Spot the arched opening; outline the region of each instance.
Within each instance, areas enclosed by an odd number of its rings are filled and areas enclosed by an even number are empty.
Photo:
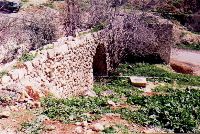
[[[105,45],[99,45],[96,50],[96,53],[94,57],[93,64],[93,75],[96,76],[102,76],[107,75],[107,70],[106,55],[106,50],[104,46]]]

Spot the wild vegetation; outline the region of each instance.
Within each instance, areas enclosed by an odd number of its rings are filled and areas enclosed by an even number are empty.
[[[21,54],[23,55],[19,58],[19,61],[24,62],[33,60],[36,56],[38,54],[23,53],[25,54]]]
[[[145,126],[158,126],[165,129],[170,132],[182,133],[193,132],[199,132],[198,128],[200,119],[199,115],[200,109],[200,103],[197,101],[200,96],[200,91],[186,86],[200,85],[199,81],[200,77],[190,76],[170,72],[150,64],[136,63],[138,64],[124,64],[119,67],[117,73],[121,73],[124,75],[133,75],[146,76],[153,77],[148,80],[155,80],[154,77],[158,77],[156,78],[166,84],[158,86],[154,89],[153,88],[154,95],[149,96],[145,96],[143,90],[133,87],[130,82],[128,78],[112,77],[114,78],[100,78],[96,79],[96,83],[94,89],[98,97],[81,97],[77,98],[65,99],[45,98],[42,102],[44,109],[43,114],[44,114],[53,119],[62,121],[66,123],[70,123],[95,120],[101,117],[106,113],[116,113],[120,114],[122,118],[132,122],[138,123]],[[116,104],[122,105],[115,109],[108,103],[108,101],[112,101]],[[112,93],[107,96],[103,96],[102,93],[109,90]],[[103,131],[114,131],[111,127]],[[174,86],[172,81],[177,81],[178,85]],[[126,108],[121,106],[126,105]],[[189,77],[186,80],[185,77]]]
[[[0,72],[0,78],[7,74],[7,71],[4,70]]]
[[[157,66],[153,64],[143,63],[138,63],[134,64],[122,64],[117,70],[118,73],[117,74],[121,73],[126,76],[136,75],[140,76],[144,76],[151,77],[148,79],[155,81],[167,82],[170,83],[177,82],[177,84],[184,85],[199,86],[200,84],[200,77],[196,76],[189,75],[185,74],[178,74],[174,72],[171,72],[165,69],[158,67]]]
[[[91,123],[97,121],[110,114],[117,116],[124,121],[128,122],[130,125],[116,125],[105,126],[101,133],[110,134],[119,133],[130,134],[135,132],[131,127],[136,124],[140,127],[159,128],[162,132],[187,133],[200,133],[200,77],[191,75],[175,73],[168,65],[152,64],[167,61],[161,58],[160,50],[162,54],[169,53],[169,49],[163,49],[169,47],[173,47],[174,43],[172,35],[173,30],[173,26],[184,24],[189,28],[193,26],[185,23],[186,16],[198,14],[200,7],[200,0],[151,0],[81,0],[52,0],[48,3],[45,3],[39,6],[34,6],[29,9],[25,9],[16,17],[12,14],[5,17],[0,15],[0,63],[6,63],[12,60],[16,57],[20,57],[17,64],[12,67],[16,70],[22,68],[29,68],[22,63],[35,59],[36,55],[28,52],[31,50],[39,49],[43,50],[54,49],[54,45],[45,48],[44,45],[54,42],[58,38],[62,36],[75,36],[87,33],[97,33],[99,40],[106,42],[105,44],[111,44],[107,49],[111,60],[111,68],[117,69],[108,76],[102,77],[95,77],[94,87],[95,97],[81,96],[64,99],[55,98],[53,95],[47,96],[39,100],[34,101],[22,93],[25,97],[23,102],[17,100],[16,105],[23,107],[27,103],[32,106],[39,107],[40,101],[42,106],[40,116],[47,117],[48,121],[58,121],[61,125],[66,124],[73,125],[83,123]],[[19,131],[26,133],[41,133],[46,130],[43,119],[37,118],[36,120],[26,121],[22,123]],[[134,87],[128,78],[131,76],[142,76],[147,78],[148,84],[154,84],[150,91],[146,91],[146,88]],[[49,65],[47,69],[40,71],[47,74],[50,82],[57,78],[60,69],[65,76],[66,68],[59,69],[60,65],[51,71]],[[185,43],[175,45],[180,48],[192,50],[200,50],[200,44],[195,42],[191,44]],[[10,74],[6,71],[0,71],[0,78],[7,75],[4,79],[4,83],[12,81]],[[0,98],[0,103],[4,105],[12,103],[10,99],[4,96]],[[62,1],[63,10],[55,10],[55,1]],[[142,62],[139,58],[143,57],[148,60],[154,60],[153,63]],[[38,97],[39,90],[35,92],[30,88],[31,95]],[[68,90],[61,87],[67,82],[61,83],[58,82],[54,84],[59,86],[64,90]],[[11,76],[21,77],[18,72],[14,72]],[[173,21],[164,21],[161,16]],[[28,0],[22,0],[23,4],[28,3]],[[46,81],[45,77],[37,80]],[[124,62],[130,60],[135,63]],[[30,66],[34,68],[34,66],[31,62]],[[31,77],[36,76],[34,72]],[[9,106],[10,110],[15,108]],[[29,82],[24,79],[24,83]],[[180,24],[174,24],[180,21]],[[8,90],[9,93],[14,91]],[[149,13],[149,11],[157,13]],[[57,72],[54,76],[53,72]],[[11,85],[11,89],[15,87]],[[182,17],[177,19],[177,16]],[[155,58],[150,57],[155,55]],[[66,41],[60,41],[61,43]],[[140,63],[134,62],[139,61]]]
[[[200,50],[200,44],[196,43],[189,44],[185,43],[181,43],[183,44],[179,44],[177,45],[179,48],[193,50]]]

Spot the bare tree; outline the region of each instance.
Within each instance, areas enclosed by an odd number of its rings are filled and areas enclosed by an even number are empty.
[[[78,0],[65,0],[65,4],[64,19],[64,24],[66,32],[66,35],[69,36],[69,35],[71,36],[75,36],[75,32],[77,28],[78,30],[80,23],[80,15],[79,4]]]

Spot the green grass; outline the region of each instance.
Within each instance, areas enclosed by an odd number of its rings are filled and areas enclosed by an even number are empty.
[[[172,5],[176,7],[181,5],[184,1],[185,0],[172,0]]]
[[[106,23],[102,22],[97,24],[93,27],[92,26],[91,32],[97,32],[104,29],[106,27]]]
[[[8,74],[8,72],[4,70],[5,71],[1,71],[0,74],[0,78],[4,77],[3,76]]]
[[[194,44],[179,44],[177,45],[179,48],[191,50],[200,50],[200,44],[192,43]]]
[[[43,6],[48,7],[53,9],[54,7],[53,2],[50,2],[42,4]]]
[[[35,58],[37,54],[25,53],[19,58],[19,61],[24,62],[31,61]]]
[[[138,75],[155,77],[159,77],[158,80],[162,81],[167,79],[167,84],[157,87],[152,91],[161,93],[159,95],[149,96],[143,96],[142,93],[144,92],[132,86],[128,78],[102,78],[96,79],[94,90],[97,93],[98,97],[90,98],[92,97],[82,97],[67,99],[44,98],[42,102],[43,108],[44,108],[43,113],[52,119],[61,121],[65,123],[70,123],[86,121],[92,121],[100,118],[106,113],[117,113],[121,115],[121,117],[131,122],[137,123],[146,126],[157,126],[177,133],[184,132],[199,132],[198,128],[200,120],[200,90],[189,88],[184,87],[186,86],[178,85],[175,87],[169,83],[175,80],[179,83],[190,85],[199,85],[199,77],[196,77],[188,75],[177,74],[166,70],[156,66],[157,65],[143,64],[127,64],[119,66],[117,73],[123,73],[123,75]],[[116,103],[125,104],[130,106],[126,108],[112,109],[110,105],[108,104],[108,100],[112,100]],[[104,129],[102,133],[114,133],[118,130],[111,126]],[[101,93],[108,90],[114,91],[112,95],[105,97]],[[185,77],[186,77],[188,81],[185,81]],[[136,105],[137,109],[133,109]],[[124,130],[128,132],[127,128]]]
[[[80,97],[82,98],[64,99],[46,98],[44,99],[42,105],[43,103],[44,110],[43,114],[44,114],[53,119],[61,121],[67,123],[72,123],[84,121],[92,121],[98,118],[103,114],[105,113],[109,113],[112,111],[107,102],[109,100],[113,100],[114,102],[118,101],[120,101],[115,98],[108,98],[100,97],[102,98],[97,97],[93,98],[86,98]]]
[[[111,126],[112,127],[108,127],[103,130],[103,134],[116,134],[117,132],[115,128]]]
[[[23,3],[25,3],[29,1],[30,0],[22,0]]]
[[[140,76],[152,77],[152,79],[150,80],[156,81],[158,81],[156,80],[165,82],[172,83],[175,81],[178,83],[176,84],[185,85],[196,86],[200,86],[200,78],[199,76],[195,76],[184,74],[180,74],[172,72],[166,70],[156,66],[156,65],[144,63],[138,63],[134,64],[123,64],[117,69],[116,74],[121,73],[125,76],[129,76],[133,75]]]
[[[41,121],[38,119],[35,120],[31,122],[23,122],[21,125],[20,131],[25,133],[28,134],[41,134],[42,132],[45,128],[44,124],[43,126],[43,121]]]
[[[154,90],[165,94],[161,95],[157,95],[149,97],[141,95],[143,92],[137,89],[131,87],[131,85],[126,78],[120,78],[116,79],[111,79],[97,82],[94,89],[99,96],[92,98],[86,98],[82,97],[70,99],[65,99],[45,98],[42,103],[44,108],[43,113],[52,119],[61,121],[65,123],[70,123],[86,121],[91,121],[95,120],[99,118],[106,113],[119,113],[125,119],[131,122],[138,123],[145,126],[158,126],[164,128],[169,129],[175,132],[196,132],[200,119],[200,104],[199,100],[200,96],[200,91],[193,89],[187,89],[189,88],[179,90],[179,89],[168,88],[167,85],[165,88],[159,87]],[[108,99],[118,103],[127,104],[131,107],[137,105],[139,106],[137,111],[133,111],[129,108],[125,108],[114,110],[107,103]],[[99,94],[108,89],[116,93],[115,96],[104,97]],[[109,128],[104,129],[104,133],[110,132],[114,132],[113,128]],[[122,100],[121,98],[122,96],[127,98],[127,100]]]
[[[131,120],[135,121],[143,125],[147,125],[160,126],[163,128],[169,129],[175,132],[175,133],[179,133],[196,132],[197,129],[200,124],[199,125],[200,119],[200,101],[199,103],[200,92],[199,90],[191,89],[187,89],[183,91],[178,90],[174,90],[166,95],[158,95],[150,97],[139,96],[141,97],[132,96],[132,98],[129,98],[129,102],[131,103],[140,105],[141,107],[139,110],[131,115],[132,116],[128,115],[130,119]]]

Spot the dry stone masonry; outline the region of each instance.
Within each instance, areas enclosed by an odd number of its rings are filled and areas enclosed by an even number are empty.
[[[24,98],[31,98],[35,100],[48,94],[51,94],[59,98],[66,98],[72,96],[81,95],[87,93],[93,88],[93,75],[108,75],[113,72],[120,62],[124,60],[124,55],[131,55],[137,53],[143,53],[145,56],[151,54],[160,56],[162,60],[168,63],[171,51],[171,44],[173,40],[172,30],[173,26],[164,20],[150,15],[146,15],[145,18],[150,18],[147,24],[141,25],[137,20],[133,21],[129,24],[124,23],[129,16],[124,15],[120,15],[116,22],[119,18],[120,25],[103,35],[101,31],[97,33],[85,32],[75,37],[62,37],[52,44],[45,45],[42,49],[29,52],[33,55],[37,55],[31,61],[21,62],[15,60],[0,67],[0,88],[1,96],[10,96],[16,100],[24,100]],[[126,30],[126,25],[137,26],[131,32],[128,26]],[[149,40],[146,40],[141,32],[145,33]],[[138,19],[143,15],[140,14],[135,14]],[[132,37],[127,41],[122,40],[128,37]],[[120,29],[125,27],[125,29],[118,30]],[[120,18],[122,17],[126,18],[126,19]]]
[[[28,61],[23,63],[22,67],[18,68],[14,67],[19,63],[16,62],[8,65],[11,67],[5,66],[6,68],[2,67],[0,71],[7,71],[6,75],[3,75],[0,81],[1,82],[0,87],[1,92],[12,92],[20,95],[25,93],[23,92],[28,92],[27,90],[31,88],[34,92],[39,92],[40,95],[45,95],[47,92],[52,94],[57,97],[61,97],[63,98],[68,97],[74,95],[78,95],[92,88],[93,82],[93,72],[92,68],[93,58],[96,50],[96,46],[94,40],[90,34],[85,36],[82,38],[74,38],[70,37],[66,38],[62,38],[53,44],[47,45],[43,50],[30,52],[37,55],[32,61]],[[20,98],[17,95],[15,99]]]

